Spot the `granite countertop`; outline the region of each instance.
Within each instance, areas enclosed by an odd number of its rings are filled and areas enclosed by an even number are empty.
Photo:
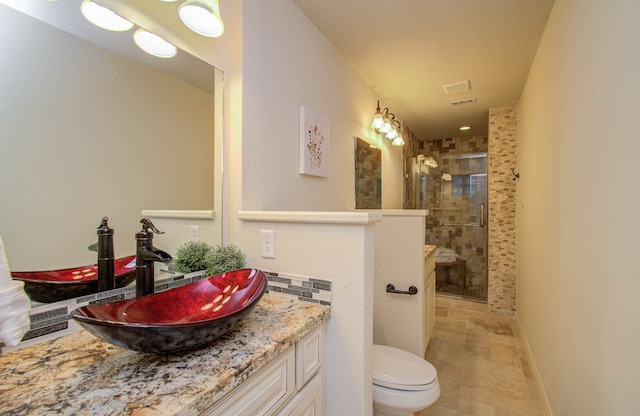
[[[9,353],[0,355],[0,414],[44,415],[49,414],[78,415],[194,415],[210,407],[227,393],[240,384],[329,318],[330,307],[266,293],[256,307],[233,331],[206,347],[179,355],[163,356],[129,351],[99,340],[84,330],[79,332]]]

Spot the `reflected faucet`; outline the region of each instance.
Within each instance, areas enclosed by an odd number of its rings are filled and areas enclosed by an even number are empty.
[[[158,230],[148,218],[144,218],[139,221],[142,223],[142,230],[136,233],[137,248],[136,253],[136,296],[138,297],[154,293],[154,262],[161,262],[168,263],[172,261],[171,255],[157,248],[153,247],[153,237],[154,233],[159,234],[165,233]]]
[[[93,244],[88,247],[89,251],[97,251],[98,277],[98,292],[115,289],[114,258],[114,249],[113,240],[114,230],[108,226],[108,217],[103,217],[97,230],[98,242]]]

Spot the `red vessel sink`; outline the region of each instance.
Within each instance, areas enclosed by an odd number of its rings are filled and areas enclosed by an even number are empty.
[[[241,269],[214,276],[192,283],[165,291],[129,300],[84,306],[74,310],[70,315],[90,333],[103,340],[120,347],[136,351],[163,354],[169,354],[193,349],[210,343],[234,328],[236,324],[254,308],[266,290],[267,278],[261,271],[254,269]]]
[[[91,294],[98,292],[97,264],[59,270],[24,272],[10,272],[13,279],[25,282],[24,289],[32,301],[49,303]],[[135,255],[114,260],[114,271],[117,288],[126,286],[135,280]]]

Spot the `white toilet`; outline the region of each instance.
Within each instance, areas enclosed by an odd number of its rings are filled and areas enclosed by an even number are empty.
[[[394,347],[379,345],[373,345],[372,363],[373,371],[373,407],[375,416],[402,415],[412,415],[432,405],[440,397],[440,388],[435,367],[425,360],[411,353]]]

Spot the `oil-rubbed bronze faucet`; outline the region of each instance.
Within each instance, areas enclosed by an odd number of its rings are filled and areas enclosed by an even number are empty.
[[[113,240],[114,230],[108,226],[108,217],[103,217],[97,230],[98,242],[93,244],[88,247],[90,251],[97,251],[98,277],[98,292],[115,289],[114,260],[114,249]]]
[[[163,232],[159,231],[147,217],[140,220],[142,224],[142,230],[136,233],[137,248],[136,253],[136,296],[138,297],[154,293],[154,262],[161,262],[168,263],[172,261],[171,255],[157,248],[153,247],[153,234],[163,234]]]

